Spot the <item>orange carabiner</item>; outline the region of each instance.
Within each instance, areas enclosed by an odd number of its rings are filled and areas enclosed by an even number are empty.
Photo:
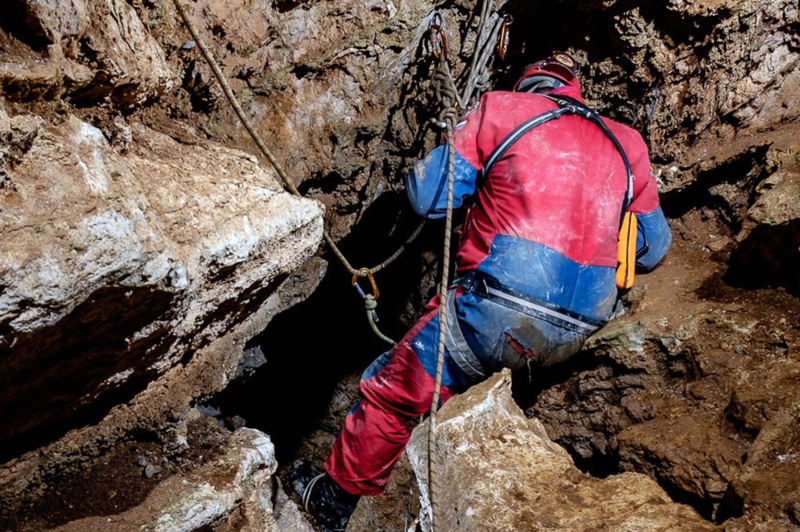
[[[352,285],[363,299],[367,299],[367,295],[358,283],[359,277],[363,277],[366,276],[369,281],[371,285],[373,299],[377,300],[379,296],[379,292],[375,281],[371,271],[367,268],[361,268],[358,273],[362,273],[365,275],[354,274],[352,280]]]
[[[509,36],[510,32],[509,28],[513,23],[513,17],[507,14],[503,16],[503,20],[500,32],[498,44],[498,55],[500,56],[501,60],[505,59],[508,46],[509,42]]]
[[[430,50],[433,56],[438,59],[442,58],[446,59],[447,55],[447,47],[446,36],[443,29],[443,17],[439,12],[435,12],[432,16],[428,31],[429,35]]]

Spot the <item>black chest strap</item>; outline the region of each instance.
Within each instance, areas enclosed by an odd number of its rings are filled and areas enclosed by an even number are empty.
[[[531,130],[536,127],[552,120],[557,119],[565,115],[575,115],[595,123],[613,144],[621,156],[626,170],[627,186],[620,217],[620,224],[633,198],[633,185],[634,179],[629,161],[620,143],[597,112],[575,99],[564,96],[554,96],[546,95],[546,97],[557,103],[559,107],[533,117],[522,123],[509,133],[493,150],[483,166],[482,175],[486,177],[494,165],[514,143]]]

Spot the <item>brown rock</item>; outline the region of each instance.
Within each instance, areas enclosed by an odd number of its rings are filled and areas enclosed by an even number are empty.
[[[436,472],[438,489],[435,497],[437,525],[441,530],[478,531],[547,530],[571,532],[606,529],[623,531],[716,530],[715,526],[703,520],[689,507],[672,502],[653,480],[641,474],[627,473],[602,479],[593,478],[578,471],[567,453],[549,439],[541,424],[535,419],[526,419],[511,397],[509,375],[505,373],[494,377],[447,403],[437,416]],[[408,452],[423,491],[423,507],[431,508],[427,498],[427,434],[428,422],[415,429]]]

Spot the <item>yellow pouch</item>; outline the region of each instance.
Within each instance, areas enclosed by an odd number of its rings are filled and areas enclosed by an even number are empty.
[[[617,259],[618,263],[616,274],[616,284],[619,289],[624,290],[628,290],[633,286],[634,282],[636,262],[636,247],[638,226],[636,217],[633,213],[627,212],[624,215],[619,235]]]

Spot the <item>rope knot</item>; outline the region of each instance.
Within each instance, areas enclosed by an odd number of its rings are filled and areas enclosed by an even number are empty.
[[[377,302],[371,294],[367,294],[364,299],[365,304],[365,308],[368,310],[375,310],[377,307]]]

